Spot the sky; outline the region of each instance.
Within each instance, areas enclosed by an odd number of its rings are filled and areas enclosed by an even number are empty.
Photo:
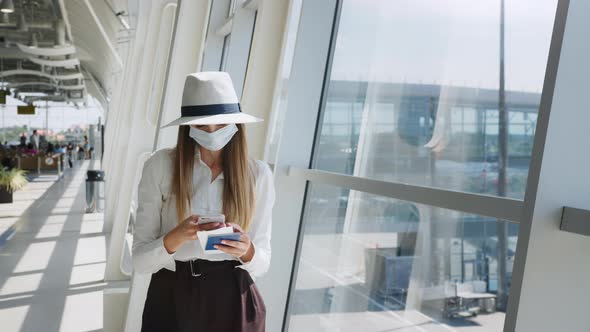
[[[55,102],[49,102],[49,119],[48,128],[58,131],[80,125],[93,124],[97,124],[100,116],[104,124],[104,118],[101,106],[95,99],[90,96],[88,98],[88,106],[77,109],[73,106]],[[36,102],[36,115],[17,115],[17,105],[25,105],[22,101],[15,99],[7,95],[7,105],[0,107],[0,111],[4,113],[0,120],[0,127],[9,127],[26,125],[30,127],[41,128],[45,128],[46,115],[45,102]]]
[[[343,4],[332,70],[332,79],[419,83],[428,84],[444,84],[497,89],[499,77],[499,26],[500,0],[345,0]],[[506,86],[508,90],[541,92],[557,0],[506,0],[505,45]]]

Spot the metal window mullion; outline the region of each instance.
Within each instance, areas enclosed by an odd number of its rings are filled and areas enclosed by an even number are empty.
[[[234,87],[238,96],[241,96],[244,87],[244,83],[249,55],[255,18],[255,11],[240,7],[235,10],[234,14],[231,18],[231,26],[228,49],[224,57],[227,57],[226,65],[224,70],[228,72],[232,78]]]
[[[203,71],[212,71],[219,70],[219,65],[222,57],[224,36],[219,36],[218,31],[226,22],[227,18],[227,14],[230,4],[230,0],[216,0],[211,2],[209,18],[207,31],[205,51],[204,51],[201,69]]]
[[[321,96],[320,107],[318,113],[315,130],[314,141],[311,154],[311,158],[309,164],[309,168],[313,168],[317,160],[316,155],[318,150],[324,122],[324,115],[326,111],[328,96],[328,91],[330,83],[334,52],[340,20],[340,16],[342,5],[342,0],[337,0],[333,21],[332,32],[330,42],[329,52],[327,60]]]
[[[325,65],[323,69],[323,78],[315,122],[313,141],[310,147],[310,152],[308,156],[308,164],[310,168],[314,161],[314,157],[319,143],[324,114],[327,102],[327,93],[329,86],[334,53],[339,24],[342,5],[342,0],[334,0],[333,2],[327,1],[322,8],[326,13],[330,11],[331,17],[325,17],[332,22],[329,32],[328,46],[325,52]],[[306,182],[303,194],[298,227],[296,244],[293,254],[293,261],[283,320],[282,331],[288,331],[289,327],[291,311],[291,299],[296,287],[297,273],[299,269],[300,254],[302,246],[303,237],[305,233],[305,219],[304,221],[306,203],[309,192],[309,182]],[[308,3],[304,2],[302,8],[300,22],[304,22],[302,18],[307,18],[303,11]],[[289,176],[292,168],[288,166],[286,175]],[[299,29],[301,30],[303,23],[300,23]],[[309,8],[314,7],[309,4]],[[293,66],[292,70],[297,69]]]
[[[319,109],[321,104],[321,92],[324,85],[325,74],[333,31],[336,0],[325,0],[321,1],[307,0],[302,3],[300,20],[289,82],[289,97],[287,101],[284,123],[288,124],[282,128],[280,142],[277,152],[275,175],[276,200],[273,212],[273,219],[280,222],[280,227],[273,227],[272,237],[273,253],[273,262],[266,277],[259,282],[259,287],[266,300],[267,308],[267,330],[278,331],[287,329],[288,311],[289,291],[294,288],[294,274],[297,270],[297,263],[294,259],[298,242],[301,238],[301,217],[306,191],[306,183],[286,175],[286,165],[293,165],[304,168],[309,166]]]

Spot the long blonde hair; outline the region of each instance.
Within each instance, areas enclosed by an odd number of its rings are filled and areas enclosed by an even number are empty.
[[[238,224],[247,232],[254,212],[254,177],[249,164],[248,153],[245,135],[245,127],[241,124],[237,124],[238,130],[222,151],[222,167],[224,178],[223,193],[222,197],[223,205],[222,209],[227,221]],[[185,219],[190,212],[191,206],[192,189],[193,185],[192,180],[196,149],[200,146],[189,136],[190,126],[180,126],[178,133],[177,144],[174,154],[174,166],[172,190],[176,198],[176,209],[179,223]]]

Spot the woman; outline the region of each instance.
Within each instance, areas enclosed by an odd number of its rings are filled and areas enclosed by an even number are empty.
[[[133,259],[136,272],[153,273],[143,313],[142,331],[264,331],[266,309],[252,277],[260,276],[267,271],[270,261],[271,212],[274,201],[273,175],[265,163],[248,158],[243,124],[262,120],[241,112],[229,75],[222,72],[204,72],[188,75],[185,84],[180,118],[167,125],[180,125],[176,148],[157,151],[146,161],[138,191],[138,200],[133,247]],[[239,241],[228,241],[216,247],[219,251],[213,254],[205,253],[198,242],[196,232],[214,229],[231,225],[235,232],[240,232]],[[198,214],[224,214],[227,223],[197,224]]]
[[[34,143],[29,143],[26,145],[26,149],[24,150],[24,154],[35,155],[39,152],[38,151],[33,144]]]

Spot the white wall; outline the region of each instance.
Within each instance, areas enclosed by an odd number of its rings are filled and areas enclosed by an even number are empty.
[[[559,227],[562,206],[590,209],[590,176],[588,172],[590,161],[587,145],[590,140],[590,100],[587,95],[590,89],[590,46],[588,36],[590,17],[590,2],[586,0],[570,0],[570,4],[558,69],[553,101],[550,113],[536,199],[528,243],[517,249],[528,249],[527,252],[515,330],[521,332],[590,331],[590,317],[588,313],[590,293],[590,238],[561,231]],[[539,121],[547,120],[547,116],[539,115]],[[525,219],[520,232],[526,232]],[[542,131],[537,131],[536,135],[543,135]]]

